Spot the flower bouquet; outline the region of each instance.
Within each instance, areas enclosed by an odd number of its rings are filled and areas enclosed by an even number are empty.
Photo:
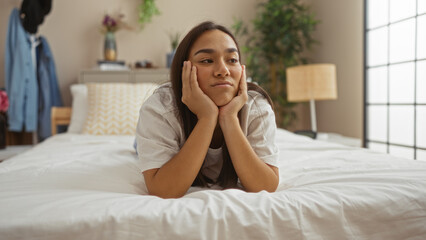
[[[112,32],[113,33],[120,29],[124,23],[122,22],[122,18],[125,16],[122,14],[118,14],[117,16],[113,16],[108,14],[105,14],[102,22],[102,26],[101,31],[104,33]]]
[[[123,28],[130,29],[130,26],[126,24],[123,20],[124,16],[123,14],[109,15],[111,14],[105,14],[103,19],[101,28],[101,32],[105,34],[104,49],[104,59],[108,61],[116,61],[117,57],[117,48],[114,33],[120,29]]]

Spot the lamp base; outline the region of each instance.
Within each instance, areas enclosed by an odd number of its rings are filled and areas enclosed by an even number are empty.
[[[315,132],[311,130],[297,130],[299,131],[295,131],[294,133],[300,135],[307,136],[313,139],[316,139],[317,135],[317,132]]]

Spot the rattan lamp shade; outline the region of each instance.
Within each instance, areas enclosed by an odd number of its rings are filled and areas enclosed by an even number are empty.
[[[291,102],[310,101],[311,121],[311,131],[299,131],[305,134],[307,133],[314,138],[316,138],[317,129],[315,107],[315,100],[328,100],[337,99],[336,69],[335,64],[311,64],[307,65],[303,65],[287,68],[286,72],[287,82],[287,100]]]
[[[286,72],[287,78],[287,99],[291,102],[296,102],[314,100],[328,100],[337,99],[336,69],[335,64],[310,64],[308,65],[303,65],[287,68]]]

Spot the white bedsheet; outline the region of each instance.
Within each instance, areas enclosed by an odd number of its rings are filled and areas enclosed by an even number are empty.
[[[277,139],[280,150],[280,184],[276,193],[247,193],[240,190],[201,190],[195,187],[181,199],[164,199],[146,195],[146,190],[133,147],[133,137],[119,136],[94,136],[71,134],[58,134],[27,152],[0,164],[0,239],[218,239],[426,239],[426,162],[402,159],[357,148],[316,141],[279,130]]]

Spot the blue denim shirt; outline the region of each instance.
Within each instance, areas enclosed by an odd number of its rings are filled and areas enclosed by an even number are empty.
[[[38,123],[38,136],[40,141],[41,141],[52,135],[51,134],[51,106],[62,106],[62,101],[58,85],[54,59],[47,41],[44,37],[40,37],[40,43],[37,49],[37,71],[39,90]]]
[[[30,35],[23,29],[21,22],[18,9],[14,8],[12,11],[9,21],[5,51],[5,85],[9,98],[10,105],[8,110],[9,128],[12,131],[21,131],[24,129],[28,132],[36,131],[37,127],[38,95],[38,87],[35,68],[32,63]]]

